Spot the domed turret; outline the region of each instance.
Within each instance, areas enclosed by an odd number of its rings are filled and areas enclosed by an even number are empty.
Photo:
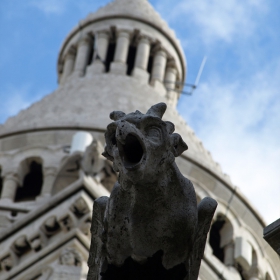
[[[58,59],[59,88],[53,93],[7,121],[0,129],[0,134],[5,135],[21,132],[61,129],[71,130],[75,129],[95,131],[104,131],[109,121],[108,113],[114,110],[120,110],[126,112],[137,110],[145,112],[152,105],[163,101],[168,104],[166,119],[173,119],[177,129],[187,141],[190,148],[188,153],[194,160],[198,160],[223,176],[219,167],[212,159],[209,153],[180,116],[175,108],[185,76],[186,66],[184,55],[181,46],[174,33],[149,3],[145,0],[116,0],[94,13],[90,14],[73,29],[62,44]]]
[[[173,31],[146,0],[116,0],[96,12],[90,14],[75,27],[66,38],[59,53],[57,69],[59,86],[56,90],[17,115],[8,119],[0,128],[0,165],[3,184],[0,202],[0,249],[0,279],[37,279],[39,274],[46,278],[52,274],[58,278],[69,270],[67,264],[71,263],[72,275],[83,275],[90,243],[88,225],[91,219],[92,200],[101,195],[108,195],[117,177],[111,166],[101,155],[104,145],[104,132],[110,120],[109,113],[116,110],[128,113],[138,110],[144,113],[154,104],[165,102],[169,106],[163,119],[173,121],[177,131],[188,145],[189,149],[176,159],[181,172],[192,181],[196,190],[198,202],[205,196],[213,197],[219,203],[210,232],[200,272],[200,279],[216,279],[222,275],[223,279],[239,280],[244,279],[277,280],[277,257],[274,251],[267,246],[262,238],[262,230],[265,224],[260,215],[224,173],[176,110],[176,106],[186,74],[186,64],[182,48]],[[72,138],[78,132],[83,135],[75,145],[70,149]],[[74,147],[85,146],[92,140],[84,153]],[[71,262],[65,260],[70,256]]]

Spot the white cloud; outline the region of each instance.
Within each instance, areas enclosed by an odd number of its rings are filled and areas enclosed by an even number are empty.
[[[224,1],[216,0],[207,1],[203,0],[189,0],[187,1],[183,0],[176,3],[176,5],[170,5],[169,1],[167,0],[162,3],[158,3],[157,5],[164,14],[170,23],[181,24],[182,25],[189,29],[193,29],[198,30],[197,36],[200,36],[203,41],[207,43],[218,40],[222,40],[226,42],[230,42],[235,38],[241,36],[247,36],[253,33],[260,17],[267,12],[266,2],[262,0],[243,0],[245,1],[231,0]]]
[[[37,8],[43,12],[47,14],[62,14],[64,11],[66,7],[67,1],[65,0],[33,0],[35,1],[30,1],[30,5],[31,5]]]
[[[202,84],[191,100],[181,100],[179,108],[188,122],[193,126],[196,132],[213,156],[221,165],[224,171],[229,174],[232,180],[260,212],[267,222],[272,222],[280,217],[279,199],[280,195],[280,176],[279,172],[280,162],[280,130],[279,126],[280,120],[280,100],[279,93],[280,83],[279,79],[280,71],[280,61],[277,63],[271,64],[242,83],[226,84],[217,79],[213,79],[210,83]],[[189,110],[186,114],[183,108],[187,101]]]

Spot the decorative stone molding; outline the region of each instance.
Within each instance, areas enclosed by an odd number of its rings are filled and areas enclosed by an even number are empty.
[[[43,224],[42,223],[41,229],[48,237],[53,235],[57,233],[61,230],[61,228],[57,220],[56,216],[49,216]]]
[[[59,260],[59,262],[61,265],[76,266],[81,266],[82,262],[82,257],[81,255],[76,249],[72,248],[66,248],[62,250]]]
[[[1,269],[5,271],[9,271],[13,266],[13,264],[11,256],[9,256],[5,257],[5,258],[1,260]]]
[[[91,214],[92,216],[92,213],[88,213],[83,217],[81,218],[78,224],[79,224],[78,226],[82,233],[89,238],[91,237],[90,230],[91,223],[92,219]]]
[[[75,221],[75,220],[72,213],[67,213],[63,215],[58,218],[58,222],[60,226],[64,232],[68,232],[69,231],[76,226]]]
[[[83,198],[81,197],[77,199],[74,204],[72,204],[70,208],[73,213],[79,218],[83,216],[90,211],[89,210],[89,209],[87,204]]]
[[[27,251],[31,249],[31,248],[26,236],[25,235],[21,235],[23,236],[18,237],[13,244],[12,248],[15,253],[19,256],[20,256],[27,252]]]
[[[44,240],[43,239],[40,233],[36,233],[38,234],[33,235],[35,236],[29,237],[29,242],[32,249],[36,252],[42,249],[43,245],[43,243],[46,243],[42,241]]]
[[[16,264],[17,263],[15,254],[11,251],[5,254],[4,255],[0,260],[0,264],[1,268],[2,271],[6,271],[7,272],[11,270]]]

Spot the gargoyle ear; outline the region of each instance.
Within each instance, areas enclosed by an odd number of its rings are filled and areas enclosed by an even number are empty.
[[[114,111],[110,113],[110,119],[114,120],[115,121],[116,121],[125,116],[126,114],[124,112],[120,111]]]
[[[151,107],[147,112],[146,114],[149,115],[156,117],[162,118],[162,117],[165,112],[167,108],[167,105],[165,103],[161,102],[161,103],[156,104]]]
[[[174,156],[177,157],[183,153],[184,151],[188,149],[188,147],[186,143],[185,143],[180,135],[176,133],[174,133],[169,137],[171,138],[171,142],[173,146],[174,150]]]

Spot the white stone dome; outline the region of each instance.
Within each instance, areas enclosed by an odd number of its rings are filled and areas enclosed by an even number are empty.
[[[170,36],[172,39],[176,39],[175,33],[167,24],[161,17],[159,13],[157,13],[150,3],[146,0],[115,0],[93,13],[91,13],[83,20],[79,23],[82,25],[86,24],[88,22],[99,20],[107,18],[117,17],[126,18],[131,18],[146,22],[154,26],[158,29]]]

